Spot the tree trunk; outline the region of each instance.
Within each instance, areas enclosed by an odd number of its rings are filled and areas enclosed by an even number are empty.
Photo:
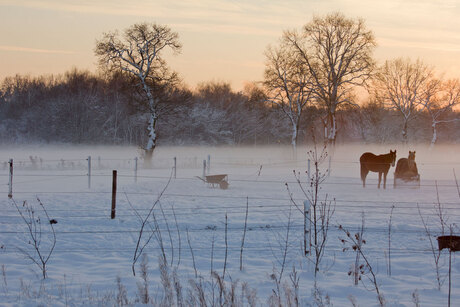
[[[293,153],[295,156],[296,150],[296,145],[297,141],[298,129],[297,125],[293,123],[292,131],[291,144],[293,149]]]
[[[337,134],[337,130],[336,121],[335,110],[331,110],[329,116],[329,122],[330,126],[328,138],[328,143],[334,145],[335,145],[336,138]]]
[[[148,137],[147,144],[145,148],[145,152],[144,161],[147,166],[150,165],[153,155],[154,150],[156,146],[157,140],[156,125],[158,117],[157,110],[157,104],[154,98],[148,85],[143,80],[143,87],[148,99],[149,105],[150,116],[148,126],[147,128],[148,132]]]
[[[151,112],[148,126],[147,131],[148,129],[148,139],[147,144],[144,150],[145,151],[144,160],[146,166],[150,166],[153,156],[154,149],[156,148],[157,137],[156,130],[157,117],[156,112]]]
[[[434,147],[435,143],[437,140],[437,133],[436,122],[433,122],[432,125],[432,138],[430,146],[430,150],[431,149]]]
[[[408,142],[408,137],[407,135],[408,123],[406,118],[404,121],[402,133],[402,139],[404,144],[407,144]]]

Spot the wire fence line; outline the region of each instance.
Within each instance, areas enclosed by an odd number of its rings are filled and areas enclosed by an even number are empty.
[[[303,230],[304,225],[300,223],[288,225],[275,225],[269,224],[265,225],[257,224],[249,224],[246,231],[255,232],[266,232],[282,230],[284,231],[288,230],[297,231]],[[55,233],[59,235],[82,234],[89,234],[93,235],[98,234],[128,234],[139,233],[139,229],[133,229],[115,230],[77,230],[67,231],[55,230]],[[193,228],[179,228],[179,231],[183,232],[187,231],[192,232],[204,233],[216,231],[224,231],[224,226],[219,227],[215,226],[205,226],[207,227]],[[394,234],[403,233],[419,234],[421,237],[426,235],[425,229],[421,225],[419,229],[394,229],[390,232]],[[366,233],[375,234],[388,234],[388,227],[380,227],[374,226],[365,228]],[[0,234],[29,234],[29,231],[20,231],[17,230],[13,231],[0,231]],[[233,232],[243,232],[243,226],[236,227],[228,226],[226,231]],[[347,229],[354,229],[357,225],[343,225],[341,226]],[[168,228],[161,228],[161,227],[156,230],[163,233],[168,232]],[[336,231],[340,231],[339,226],[329,226]],[[51,232],[43,230],[41,234],[51,234]],[[143,232],[147,234],[152,233],[150,229]],[[435,234],[440,234],[440,230],[432,233]]]
[[[129,248],[99,248],[83,249],[79,248],[73,249],[55,249],[52,253],[73,253],[77,252],[81,253],[92,254],[99,252],[118,253],[127,253],[132,254],[133,250]],[[432,255],[433,251],[430,249],[416,249],[396,248],[392,248],[391,252],[392,255],[397,254],[404,255],[413,254],[415,253]],[[260,252],[268,252],[273,251],[273,247],[257,247],[245,246],[244,250],[248,250]],[[369,248],[364,251],[371,255],[382,255],[385,250],[384,248],[378,249],[373,249]],[[168,251],[173,249],[165,246],[163,247],[146,247],[144,252],[166,250]],[[241,246],[229,246],[227,249],[230,252],[240,252]],[[201,251],[210,252],[210,247],[193,247],[193,251]],[[342,248],[335,247],[337,248],[329,248],[328,251],[335,253],[340,253],[344,252]],[[225,253],[226,247],[222,247],[214,246],[214,253],[218,252]],[[5,250],[0,253],[9,254],[16,254],[21,252],[14,250]],[[35,251],[22,250],[30,253]],[[42,251],[46,254],[46,249]],[[182,249],[187,250],[187,247]]]
[[[296,237],[300,237],[304,229],[301,221],[296,222],[294,217],[294,221],[289,226],[284,224],[274,224],[249,223],[247,227],[249,233],[260,232],[272,234],[274,232],[283,233],[289,230],[298,234],[291,240],[296,241]],[[72,230],[62,230],[56,229],[56,235],[61,239],[67,235],[73,235],[108,236],[103,240],[108,240],[111,235],[134,235],[139,233],[139,229],[131,228],[118,230],[108,229]],[[57,249],[55,253],[79,252],[89,254],[94,254],[100,252],[132,253],[130,247],[119,248],[93,248],[89,249],[76,247],[71,249]],[[212,225],[201,227],[179,227],[177,230],[182,233],[186,231],[192,233],[196,233],[196,238],[203,238],[203,234],[209,234],[217,232],[223,235],[224,227],[217,222],[218,226]],[[404,235],[411,234],[420,237],[426,237],[426,232],[421,223],[418,229],[413,227],[400,229],[396,227],[391,231],[395,240],[397,235]],[[392,251],[393,255],[397,254],[406,255],[417,253],[429,254],[433,251],[428,248],[419,248],[399,247],[393,246]],[[376,226],[366,227],[367,237],[378,235],[380,239],[384,240],[388,235],[388,229],[386,225],[383,226]],[[265,242],[261,242],[260,245],[252,246],[249,244],[244,248],[252,251],[256,251],[269,252],[273,247],[268,246]],[[243,225],[231,226],[232,221],[230,218],[230,226],[226,228],[229,233],[241,234],[243,230]],[[15,235],[27,235],[28,231],[12,231],[2,230],[0,234],[8,236]],[[370,247],[366,249],[368,253],[381,255],[386,249],[382,248],[378,247]],[[335,237],[334,233],[344,235],[337,225],[331,225],[331,231],[330,236]],[[164,233],[170,231],[165,225],[165,221],[160,220],[161,227],[155,230]],[[329,251],[337,252],[341,252],[342,248],[338,247],[338,242],[328,248]],[[353,225],[349,224],[343,224],[343,228],[351,230],[359,227],[358,223]],[[197,251],[209,251],[210,247],[196,247],[192,248]],[[225,248],[216,244],[214,247],[216,252],[223,252]],[[241,246],[235,247],[231,246],[227,247],[229,251],[239,251]],[[109,225],[88,225],[88,227],[112,227]],[[96,218],[108,219],[109,215],[108,209],[107,214]],[[10,250],[1,250],[0,254],[15,252]],[[146,250],[159,251],[159,248],[154,247],[150,247]],[[52,233],[48,231],[42,231],[43,236]],[[432,231],[431,236],[439,234],[439,231]],[[9,220],[14,216],[3,216]],[[147,230],[146,234],[151,233],[153,231]],[[134,213],[130,217],[138,217]],[[126,215],[118,215],[119,219]],[[174,235],[176,230],[171,230]],[[164,249],[169,249],[165,245]],[[95,218],[93,215],[88,217]],[[10,223],[17,225],[19,223]]]
[[[171,213],[165,212],[165,216],[197,216],[210,214],[210,211],[220,211],[211,213],[213,214],[234,214],[244,214],[246,209],[242,208],[237,211],[235,210],[208,208],[186,208],[187,212],[181,212]],[[97,212],[100,214],[93,214],[95,213],[80,215],[65,215],[53,214],[53,217],[57,218],[76,219],[83,219],[106,218],[110,216],[111,210],[109,209],[92,209],[80,211],[78,212]],[[274,210],[256,210],[252,209],[251,213],[263,213],[265,217],[278,217],[280,213],[286,212],[286,209],[282,210],[281,208]],[[368,213],[368,211],[360,210],[350,210],[347,208],[335,208],[335,211],[353,214]],[[130,210],[124,209],[117,209],[117,217],[134,217],[138,215],[132,213],[124,213]],[[438,216],[438,213],[434,211],[434,208],[419,208],[424,211],[422,216]],[[448,211],[452,210],[458,210],[458,208],[446,208],[442,207],[443,211],[450,217],[460,217],[460,215]],[[372,214],[374,217],[379,216],[388,216],[390,211],[374,212],[373,210]],[[400,212],[396,211],[395,215],[400,216],[414,216],[414,212]],[[0,218],[10,218],[19,217],[16,215],[2,214]],[[55,210],[49,209],[49,213],[60,212],[65,212],[65,210]],[[139,212],[149,210],[135,210]],[[426,210],[432,210],[432,212],[426,212]],[[182,209],[176,208],[175,210],[184,210]],[[170,211],[172,210],[164,209],[164,211]],[[196,212],[201,210],[205,212]],[[391,208],[383,208],[388,210]],[[399,207],[394,209],[400,209]],[[8,211],[4,212],[8,214]]]
[[[339,203],[350,204],[348,205],[342,205],[336,208],[375,208],[388,209],[388,207],[380,204],[389,204],[398,205],[398,208],[405,209],[413,209],[422,208],[427,205],[436,205],[437,201],[402,201],[396,200],[392,201],[386,200],[364,199],[348,199],[332,198],[328,200],[335,204]],[[215,195],[197,194],[175,193],[164,193],[162,196],[166,198],[171,197],[217,199],[225,199],[245,201],[248,200],[259,200],[286,202],[296,201],[301,203],[306,198],[291,197],[272,197],[264,196],[242,195]],[[32,191],[16,190],[14,194],[59,195],[73,194],[104,195],[111,195],[113,191]],[[153,192],[145,192],[123,191],[118,194],[130,196],[136,195],[147,196],[158,196],[158,194]],[[440,202],[443,206],[447,205],[452,207],[443,207],[443,209],[450,210],[455,210],[460,209],[460,197],[459,201],[449,202]],[[234,205],[221,207],[216,208],[210,207],[200,207],[194,209],[245,209],[246,205]],[[258,204],[256,205],[251,205],[251,208],[286,208],[286,206],[281,207],[279,204]],[[184,209],[191,209],[191,207],[176,207]],[[411,206],[401,206],[399,205],[413,205]],[[68,211],[67,208],[62,210]],[[70,211],[75,210],[70,208]]]
[[[291,241],[297,241],[304,227],[299,223],[295,223],[290,225],[249,225],[248,228],[249,233],[258,232],[280,232],[291,231],[298,233]],[[56,230],[56,235],[61,238],[64,235],[87,234],[92,236],[97,235],[109,235],[114,234],[118,235],[129,234],[138,234],[140,229],[125,229],[123,230],[89,230],[83,231],[79,230],[71,231],[62,231]],[[93,248],[89,249],[85,248],[59,249],[54,250],[56,253],[79,252],[90,254],[102,252],[132,253],[131,246],[126,246],[122,248],[119,246],[116,248],[111,247],[107,248]],[[417,253],[432,253],[432,249],[427,248],[400,246],[402,247],[392,246],[392,254],[398,254],[405,255]],[[224,232],[223,227],[179,228],[180,233],[185,231],[198,233],[201,239],[204,233],[213,233],[217,231]],[[248,243],[244,248],[252,251],[263,251],[267,252],[273,249],[273,246],[263,241]],[[419,229],[396,229],[392,230],[393,235],[410,233],[423,237],[427,236],[424,229],[421,225]],[[373,235],[378,235],[381,237],[388,234],[388,229],[385,227],[366,227],[367,238]],[[367,253],[376,254],[380,254],[384,252],[386,248],[376,247],[366,248]],[[338,241],[329,245],[328,250],[334,252],[343,252]],[[15,235],[28,234],[28,231],[0,231],[0,234],[9,235]],[[223,252],[227,247],[221,243],[213,244],[214,250]],[[230,226],[226,231],[241,233],[243,230],[243,226],[236,227]],[[239,243],[233,243],[228,246],[228,251],[240,251]],[[192,250],[201,251],[210,251],[209,247],[194,246]],[[2,247],[0,254],[6,253],[16,253],[19,251],[8,249]],[[330,234],[332,236],[334,232],[344,235],[338,226],[330,226],[335,231]],[[154,231],[162,233],[169,231],[164,225]],[[159,251],[160,247],[154,247],[150,246],[145,250],[155,251]],[[177,249],[177,247],[171,247],[167,244],[161,248],[166,250]],[[359,225],[345,225],[344,229],[353,229]],[[44,231],[43,235],[52,233]],[[152,233],[148,229],[145,234]],[[430,235],[435,235],[439,232],[434,232]],[[105,240],[109,239],[106,236]]]
[[[309,158],[297,159],[277,160],[273,161],[269,160],[270,161],[254,162],[253,159],[237,160],[231,161],[232,158],[225,157],[227,158],[212,157],[213,164],[230,165],[238,165],[245,166],[249,164],[256,165],[273,165],[296,164],[305,164]],[[14,161],[22,163],[28,163],[32,164],[45,163],[77,162],[88,161],[87,155],[85,158],[71,158],[49,159],[43,159],[39,157],[32,157],[28,159],[13,159]],[[110,161],[133,161],[136,159],[141,160],[143,159],[138,157],[126,158],[102,158],[99,156],[96,157],[92,156],[93,161],[99,162]],[[437,165],[460,165],[459,161],[430,161],[426,162],[417,162],[418,164]],[[359,157],[355,160],[336,159],[330,156],[333,163],[352,164],[360,164]],[[200,163],[205,157],[202,159],[197,156],[189,157],[181,157],[181,161],[197,161],[197,165],[201,167]],[[156,157],[153,162],[172,161],[174,157],[168,158],[162,158]],[[0,164],[4,163],[8,163],[8,160],[2,160]],[[227,162],[221,162],[225,160]]]
[[[213,215],[224,214],[244,214],[247,207],[242,205],[224,206],[215,206],[215,203],[203,206],[180,206],[162,207],[164,218],[168,217],[172,219],[175,216],[184,216],[188,217],[193,216],[208,215],[211,210]],[[98,220],[102,219],[108,220],[111,210],[107,208],[93,207],[82,209],[58,209],[48,208],[47,211],[51,214],[53,218],[62,219],[69,221],[73,219]],[[249,206],[251,214],[258,214],[262,213],[264,218],[273,217],[279,217],[284,212],[290,208],[290,210],[295,209],[291,203],[289,206],[276,204],[252,204]],[[372,218],[383,215],[386,219],[390,214],[388,206],[373,206],[353,205],[348,205],[341,207],[336,205],[335,210],[338,212],[345,212],[351,214],[355,213],[357,214],[364,213],[364,209],[372,210]],[[438,213],[433,203],[425,203],[431,206],[401,206],[403,207],[394,206],[394,216],[414,216],[414,212],[402,212],[397,210],[417,209],[424,210],[423,216],[427,217],[431,216],[438,217]],[[133,208],[118,208],[117,218],[135,218],[144,212],[150,211],[149,208],[135,207]],[[7,214],[10,213],[17,213],[17,209],[12,209],[3,208],[0,218],[0,224],[6,225],[17,224],[13,220],[21,217],[17,214]],[[134,233],[138,231],[132,229],[130,230],[99,230],[77,231],[64,231],[58,233],[89,233],[93,234],[112,233]],[[250,230],[264,230],[287,229],[286,225],[268,224],[264,224],[256,223],[249,226]],[[448,211],[458,211],[458,206],[442,208],[448,216],[453,218],[460,217],[460,215]],[[418,230],[404,229],[394,229],[393,232],[398,233],[416,233],[423,234],[423,228]],[[377,233],[384,233],[388,232],[387,227],[366,227]],[[219,227],[211,228],[208,226],[199,228],[190,228],[190,232],[197,231],[204,231],[215,230]],[[5,234],[24,233],[19,231],[0,231],[0,234]],[[300,223],[291,225],[292,229],[302,228],[304,224]],[[241,227],[228,227],[228,231],[241,231]],[[245,197],[238,197],[230,196],[230,198],[244,200],[248,199]],[[222,198],[221,196],[217,196],[201,195],[203,197]],[[180,196],[187,196],[200,197],[200,195],[186,195],[181,194]],[[375,209],[381,209],[381,212],[376,212]],[[2,219],[11,220],[5,223]],[[405,204],[413,204],[413,202],[405,202]],[[164,194],[165,198],[172,195]],[[457,206],[460,203],[450,203]],[[139,194],[145,195],[147,193],[132,193]],[[396,202],[385,202],[393,204]],[[354,201],[348,200],[345,203]],[[265,197],[264,200],[271,199]],[[89,213],[87,214],[77,214],[79,213]],[[172,194],[174,197],[178,194]],[[282,199],[287,201],[290,199]]]
[[[30,177],[35,178],[39,177],[41,178],[45,177],[56,178],[79,178],[88,177],[88,174],[27,174],[15,173],[14,178]],[[271,180],[255,178],[256,179],[245,179],[231,178],[231,182],[250,183],[265,184],[263,183],[289,184],[294,185],[299,183],[297,180]],[[439,180],[429,179],[428,182],[420,183],[419,187],[444,187],[457,188],[457,183],[454,179],[448,180]],[[321,185],[356,186],[362,186],[362,183],[357,181],[353,182],[353,180],[360,180],[359,178],[351,177],[334,177],[337,179],[341,179],[344,181],[324,181]],[[149,179],[168,180],[169,176],[134,175],[129,175],[121,173],[117,175],[119,178],[138,179]],[[196,175],[191,177],[177,177],[173,180],[197,181]],[[112,174],[91,174],[91,177],[112,178]],[[310,182],[301,178],[300,183],[304,185],[308,186]],[[28,183],[32,183],[37,181],[24,181],[14,182],[15,184]],[[377,179],[368,179],[368,184],[371,182],[377,182]],[[0,174],[0,177],[8,177],[8,174]],[[7,183],[3,185],[8,185]]]
[[[274,231],[285,233],[287,230],[298,233],[290,240],[295,241],[302,237],[303,226],[299,223],[288,225],[254,225],[250,224],[247,228],[248,233],[263,232],[273,234]],[[126,229],[122,230],[88,230],[84,231],[78,230],[65,231],[55,230],[56,235],[61,238],[66,235],[119,235],[129,234],[130,235],[139,233],[139,229]],[[178,228],[181,233],[187,232],[200,234],[197,237],[202,238],[204,234],[211,234],[217,232],[223,233],[225,226],[217,227],[211,227],[191,228]],[[426,233],[424,228],[420,225],[420,229],[393,229],[391,232],[394,236],[398,234],[411,234],[420,237],[426,237]],[[365,227],[366,237],[371,237],[377,235],[381,238],[383,234],[386,240],[389,230],[385,227]],[[9,235],[28,235],[29,231],[0,231],[0,234]],[[344,234],[338,225],[332,225],[330,236],[339,234],[338,238]],[[145,230],[144,233],[148,235],[154,232],[165,233],[169,231],[164,225],[154,230]],[[235,227],[231,226],[226,228],[228,232],[240,234],[243,232],[243,226]],[[262,240],[255,245],[259,248],[267,248],[267,242]],[[344,229],[354,229],[359,228],[359,225],[343,225]],[[431,236],[435,237],[442,234],[441,231],[432,231]],[[414,251],[404,246],[399,248],[395,246],[395,250],[407,250]],[[52,234],[50,231],[44,231],[40,234],[44,236]],[[254,243],[249,241],[248,246],[254,247]],[[339,241],[332,244],[332,247],[339,245]],[[370,246],[369,250],[380,250],[380,248],[371,248]],[[219,250],[219,244],[213,245]],[[232,244],[239,244],[239,240]],[[0,255],[6,250],[3,248]],[[173,235],[177,230],[172,231]],[[429,249],[420,249],[425,251]],[[110,237],[105,238],[107,241]],[[202,243],[206,243],[204,240]],[[207,250],[210,248],[204,248]]]
[[[110,217],[110,210],[106,214],[102,215],[85,215],[69,216],[65,216],[53,215],[53,218],[60,219],[65,219],[68,221],[75,219],[86,219],[84,220],[98,219],[102,218],[103,219]],[[134,214],[118,214],[117,212],[117,217],[121,218],[125,218],[138,217]],[[398,213],[393,215],[411,217],[415,215],[412,213]],[[199,214],[185,213],[183,214],[176,214],[176,216],[199,216]],[[424,213],[422,217],[437,217],[436,213]],[[267,214],[263,216],[267,218],[269,217],[274,218],[279,216],[279,212],[276,214]],[[374,218],[383,215],[388,216],[389,214],[387,211],[386,213],[374,214]],[[454,214],[448,213],[448,216],[454,218],[460,217],[460,214]],[[17,222],[6,223],[0,221],[0,224],[7,225],[17,225]],[[18,218],[20,217],[11,215],[9,216],[0,216],[0,218]],[[361,214],[363,211],[352,211],[354,212],[347,211],[347,213],[356,214]],[[222,212],[222,215],[229,214],[233,214],[236,212],[229,212],[225,211],[227,212]],[[237,212],[242,214],[245,212]],[[202,214],[208,214],[207,212]],[[171,214],[166,216],[172,216]]]
[[[28,159],[12,159],[20,168],[27,166],[28,168],[39,169],[48,169],[42,165],[53,163],[57,163],[57,169],[78,168],[86,167],[87,158],[73,159],[42,159],[38,157],[31,157]],[[230,158],[217,158],[213,157],[212,164],[219,166],[252,166],[256,167],[283,166],[289,166],[293,165],[306,167],[309,159],[308,158],[293,160],[264,161],[256,162],[249,160],[228,161]],[[142,160],[138,157],[130,158],[103,158],[97,157],[93,160],[95,169],[111,167],[110,165],[104,165],[103,162],[123,162],[123,166],[133,166],[136,160]],[[197,157],[183,157],[179,161],[180,167],[193,168],[201,168],[201,159]],[[440,161],[430,161],[416,162],[420,166],[440,166],[445,165],[451,167],[460,167],[460,161]],[[158,167],[173,166],[174,157],[169,158],[155,158],[152,163]],[[350,160],[334,159],[331,155],[330,164],[355,165],[360,165],[359,157],[355,160]],[[5,170],[9,161],[0,161],[0,165],[3,165],[3,169]],[[221,160],[227,160],[226,162]],[[77,166],[75,163],[79,163]]]
[[[176,215],[187,214],[201,214],[197,210],[216,211],[234,210],[233,212],[245,213],[246,206],[240,205],[226,206],[204,205],[201,206],[173,206],[175,210],[188,210],[192,212],[188,213],[175,212]],[[430,202],[397,202],[369,200],[368,202],[378,203],[393,204],[395,210],[402,209],[420,209],[425,210],[434,209],[438,204]],[[250,204],[249,209],[253,212],[257,212],[261,211],[270,213],[271,212],[277,213],[290,209],[287,205],[271,204]],[[334,208],[335,210],[364,209],[368,209],[372,210],[377,209],[382,209],[387,210],[392,208],[388,206],[376,205],[352,205],[336,206]],[[50,212],[101,212],[110,211],[110,209],[105,208],[89,207],[91,208],[79,209],[66,208],[58,209],[46,209]],[[441,205],[443,210],[460,210],[460,202],[442,202]],[[366,201],[335,200],[337,201],[334,203],[358,203],[362,202],[365,203]],[[151,209],[143,207],[134,207],[137,212],[147,212]],[[199,198],[221,198],[217,196],[208,196],[188,195]],[[16,209],[10,209],[2,208],[2,212],[16,212]],[[129,211],[132,212],[132,209],[118,208],[117,212]],[[250,197],[249,200],[256,200],[258,199],[267,200],[270,198],[264,198]],[[167,212],[173,210],[172,207],[163,207],[163,210]],[[163,194],[164,197],[179,196],[176,194]],[[402,203],[407,204],[415,204],[415,206],[398,206]],[[232,197],[236,199],[246,200],[246,197]],[[288,202],[291,199],[281,199]],[[104,203],[102,206],[106,207],[108,205]],[[55,195],[60,193],[51,193]],[[444,205],[453,205],[448,207]],[[304,199],[299,199],[297,200],[301,201]],[[135,193],[134,194],[139,195],[139,193]]]

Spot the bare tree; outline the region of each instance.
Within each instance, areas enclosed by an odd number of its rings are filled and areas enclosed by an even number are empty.
[[[281,255],[277,256],[272,250],[272,252],[279,266],[279,270],[274,263],[273,268],[273,272],[269,277],[275,282],[276,289],[272,289],[272,294],[269,299],[272,303],[269,305],[274,306],[283,306],[281,302],[282,292],[282,282],[283,274],[287,264],[288,260],[289,247],[291,246],[290,239],[289,240],[292,223],[292,218],[291,214],[292,206],[290,206],[287,218],[286,232],[285,236],[279,233],[276,233],[275,236],[277,239]]]
[[[34,208],[25,201],[23,203],[21,208],[13,198],[12,202],[26,226],[29,239],[29,244],[33,246],[34,252],[31,252],[26,249],[18,248],[20,252],[24,254],[29,259],[39,267],[42,272],[43,279],[46,279],[47,275],[47,266],[56,245],[56,234],[53,226],[57,221],[50,218],[44,205],[37,196],[37,200],[45,215],[47,220],[43,225],[42,220]],[[42,228],[45,224],[49,224],[51,235],[46,235]]]
[[[408,126],[410,121],[416,117],[420,110],[418,107],[428,83],[432,79],[433,71],[420,60],[413,62],[409,59],[398,58],[387,62],[380,68],[375,80],[373,90],[377,100],[381,101],[391,108],[395,110],[402,115],[403,119],[402,136],[403,143],[408,143]]]
[[[312,92],[310,86],[310,74],[307,67],[301,63],[298,53],[283,39],[278,47],[269,47],[265,53],[267,60],[264,76],[264,85],[267,92],[269,102],[277,106],[286,115],[290,122],[292,130],[291,142],[295,154],[298,132],[302,113],[310,101]]]
[[[95,53],[99,58],[99,64],[104,70],[111,71],[121,71],[133,77],[141,91],[144,100],[148,106],[149,116],[149,120],[147,128],[148,132],[148,140],[145,147],[146,161],[150,161],[157,143],[157,135],[156,126],[159,115],[159,109],[160,99],[158,92],[177,79],[177,74],[169,71],[166,62],[161,55],[168,48],[175,52],[180,52],[181,46],[177,32],[172,31],[169,27],[157,24],[141,23],[135,24],[124,30],[122,37],[117,32],[105,33],[101,40],[97,41]]]
[[[424,219],[421,211],[419,206],[417,206],[419,215],[421,219],[427,237],[430,244],[430,249],[433,259],[435,267],[437,287],[440,291],[445,279],[441,273],[441,261],[442,251],[438,247],[434,238],[435,236],[432,229],[429,228],[428,223],[428,219]],[[439,228],[436,232],[442,235],[445,235],[445,230],[448,225],[448,216],[446,216],[445,210],[440,200],[438,186],[436,180],[435,182],[437,198],[437,201],[434,205],[434,211],[436,216],[439,220]]]
[[[326,126],[329,130],[327,137],[328,142],[335,143],[338,128],[336,118],[336,113],[339,106],[345,103],[351,103],[352,92],[355,86],[363,86],[370,77],[375,65],[372,54],[376,44],[373,33],[367,29],[363,19],[350,19],[339,13],[334,13],[321,17],[314,17],[312,21],[304,26],[300,32],[294,31],[285,32],[284,40],[295,49],[298,55],[312,77],[312,89],[315,97],[327,110]]]
[[[351,249],[356,253],[355,263],[352,270],[348,271],[348,275],[353,275],[355,286],[359,280],[364,283],[362,276],[366,276],[371,283],[372,283],[377,294],[377,298],[381,307],[385,306],[386,302],[384,297],[382,293],[380,292],[376,275],[370,262],[368,258],[369,256],[365,253],[363,249],[366,242],[363,237],[364,233],[364,225],[365,223],[364,214],[362,214],[362,222],[361,227],[359,231],[353,235],[346,229],[339,225],[339,229],[345,233],[347,237],[345,238],[339,238],[344,246],[343,253]]]
[[[249,198],[247,197],[246,207],[245,220],[243,231],[243,235],[241,244],[240,255],[240,271],[242,271],[243,267],[243,251],[245,239],[247,228],[247,224],[249,205]]]
[[[172,177],[172,171],[167,183],[158,195],[157,199],[154,201],[145,217],[141,216],[140,212],[135,208],[129,200],[128,195],[124,193],[128,203],[133,210],[135,214],[139,220],[141,225],[138,235],[132,261],[132,268],[133,276],[136,276],[135,269],[135,265],[138,260],[142,255],[145,249],[153,237],[156,235],[160,245],[160,249],[162,250],[162,255],[164,259],[164,263],[167,263],[162,241],[162,239],[159,239],[157,232],[160,231],[156,220],[154,220],[155,226],[151,225],[149,220],[151,216],[155,219],[154,214],[154,210],[157,204],[160,202],[161,198],[170,184]],[[151,232],[146,239],[144,235],[146,231],[145,226],[150,226]]]
[[[458,118],[450,119],[445,119],[445,114],[452,110],[452,108],[460,103],[460,81],[457,79],[452,79],[445,82],[439,79],[432,79],[427,85],[420,100],[420,104],[426,109],[431,118],[432,134],[432,139],[430,144],[430,148],[433,148],[437,140],[437,125],[441,123],[446,123],[458,120]]]
[[[320,151],[317,146],[316,141],[313,134],[314,148],[307,153],[308,159],[313,162],[313,169],[311,174],[307,172],[309,179],[308,185],[304,186],[301,181],[300,173],[293,172],[298,185],[307,201],[309,208],[310,214],[301,209],[301,207],[294,199],[287,183],[286,184],[291,201],[294,205],[304,216],[304,237],[307,232],[307,220],[312,229],[310,245],[309,247],[304,239],[304,252],[307,256],[307,251],[311,245],[313,249],[313,262],[315,266],[315,279],[320,269],[320,264],[325,252],[331,220],[335,212],[335,200],[329,200],[327,193],[324,197],[324,200],[321,200],[320,190],[323,183],[330,173],[330,168],[324,171],[321,166],[325,162],[328,155],[327,150],[327,144],[325,144]]]

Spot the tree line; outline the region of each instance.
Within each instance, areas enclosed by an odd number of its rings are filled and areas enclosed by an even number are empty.
[[[121,34],[117,32],[106,33],[96,42],[95,53],[100,61],[100,70],[96,73],[74,69],[61,75],[32,77],[19,75],[5,78],[0,85],[0,141],[4,143],[27,143],[34,142],[88,144],[128,144],[142,146],[148,158],[158,144],[179,145],[253,145],[306,143],[314,136],[329,143],[350,142],[390,143],[397,142],[425,142],[433,146],[437,142],[456,142],[460,140],[458,116],[455,106],[460,103],[460,82],[456,79],[447,80],[436,75],[435,70],[421,61],[402,58],[388,60],[382,65],[378,65],[371,55],[376,45],[374,36],[361,19],[349,19],[338,12],[321,17],[315,17],[301,29],[285,31],[276,45],[267,47],[264,80],[247,84],[243,90],[235,91],[226,82],[203,82],[191,90],[182,83],[178,74],[170,69],[163,57],[165,50],[180,52],[181,46],[178,34],[166,26],[145,23],[132,25]],[[365,101],[358,104],[359,91],[368,93]]]
[[[97,75],[87,71],[80,71],[75,69],[59,76],[42,76],[38,77],[22,76],[6,77],[1,84],[0,95],[0,140],[4,143],[28,143],[32,142],[86,144],[126,144],[142,146],[148,138],[146,128],[149,118],[145,105],[133,93],[133,82],[123,74]],[[247,93],[233,91],[228,83],[210,83],[201,84],[193,91],[187,88],[179,86],[169,92],[160,105],[161,120],[157,126],[159,138],[163,144],[178,145],[261,144],[284,142],[283,138],[286,134],[284,122],[276,112],[272,112],[264,103],[263,93],[256,89],[249,89]]]
[[[72,70],[62,75],[34,77],[17,75],[3,79],[0,90],[0,139],[2,143],[32,143],[113,144],[141,145],[145,143],[148,118],[142,104],[133,97],[130,82],[120,75],[103,76],[84,71]],[[207,82],[197,86],[194,90],[179,86],[169,97],[168,110],[163,113],[158,125],[159,144],[172,145],[262,145],[291,143],[291,126],[278,106],[267,103],[267,98],[262,88],[256,84],[249,84],[241,91],[234,91],[227,82]],[[350,142],[389,143],[400,142],[402,122],[397,111],[385,107],[381,102],[369,101],[359,107],[349,106],[342,108],[338,115],[339,130],[336,137],[339,143]],[[324,117],[328,112],[318,106],[309,106],[299,124],[299,143],[310,142],[313,132],[318,138],[324,136]],[[431,116],[427,111],[423,111],[410,121],[407,131],[411,142],[430,142],[432,137]],[[440,125],[438,133],[438,142],[460,142],[460,123],[453,122],[448,125]],[[450,110],[443,115],[444,120],[459,118],[458,112]]]

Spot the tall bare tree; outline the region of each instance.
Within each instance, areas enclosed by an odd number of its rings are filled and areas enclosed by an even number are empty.
[[[437,124],[446,123],[459,120],[460,118],[448,119],[444,117],[448,111],[452,111],[452,108],[459,104],[460,104],[460,80],[456,79],[452,79],[445,81],[445,82],[439,79],[433,79],[428,83],[421,96],[420,103],[427,111],[431,118],[432,134],[432,139],[430,144],[430,148],[433,148],[437,140]]]
[[[404,143],[408,143],[408,128],[409,122],[417,116],[420,111],[420,102],[433,77],[433,70],[426,65],[420,60],[413,62],[409,59],[397,58],[397,59],[386,61],[377,74],[374,83],[374,94],[378,100],[400,113],[403,117],[402,138]]]
[[[102,38],[96,42],[95,54],[99,57],[100,67],[108,71],[121,71],[133,77],[137,84],[148,107],[149,115],[149,119],[147,128],[148,134],[147,144],[144,146],[146,161],[150,161],[157,143],[157,135],[156,126],[159,115],[159,106],[161,99],[159,92],[173,82],[177,80],[177,74],[170,71],[162,55],[166,49],[171,49],[175,54],[181,50],[178,33],[172,31],[169,27],[152,23],[139,23],[131,26],[124,30],[122,36],[117,32],[105,33]]]
[[[312,89],[315,97],[327,110],[326,122],[328,130],[327,140],[331,143],[335,143],[338,128],[336,118],[336,113],[339,106],[345,103],[353,103],[350,98],[355,86],[363,86],[370,77],[376,64],[372,56],[376,43],[373,33],[367,29],[363,19],[350,19],[338,12],[321,17],[314,17],[312,21],[304,26],[301,31],[286,31],[283,39],[297,51],[301,60],[312,77]]]
[[[268,47],[265,54],[267,59],[264,77],[264,86],[267,91],[268,101],[277,106],[288,118],[291,124],[292,130],[291,142],[295,154],[300,121],[303,111],[311,100],[312,93],[310,85],[311,81],[311,77],[306,66],[301,63],[298,53],[292,47],[282,40],[280,45],[276,47]]]

